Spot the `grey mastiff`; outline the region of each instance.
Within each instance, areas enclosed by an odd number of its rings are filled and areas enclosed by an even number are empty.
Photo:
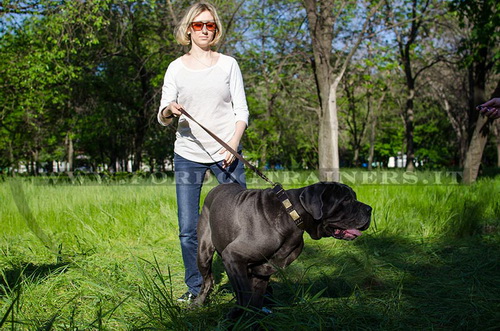
[[[357,200],[355,192],[348,186],[340,183],[324,182],[297,189],[285,190],[286,194],[303,221],[302,229],[296,225],[272,189],[260,190],[247,190],[236,184],[222,184],[211,190],[205,199],[198,225],[198,266],[203,278],[201,292],[193,304],[202,304],[213,286],[212,263],[213,255],[216,250],[220,254],[228,277],[237,297],[237,305],[257,309],[262,308],[264,295],[271,275],[279,268],[284,268],[296,259],[302,251],[304,230],[315,240],[325,237],[333,237],[338,239],[351,240],[361,235],[361,231],[366,230],[370,224],[371,207]],[[228,317],[235,318],[243,311],[237,308],[232,310]]]

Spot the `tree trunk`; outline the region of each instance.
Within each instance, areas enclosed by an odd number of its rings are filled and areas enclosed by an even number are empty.
[[[137,109],[135,117],[135,127],[133,159],[132,168],[132,172],[139,171],[142,163],[142,159],[143,147],[144,141],[148,127],[149,127],[147,114],[150,108],[151,100],[152,100],[151,95],[149,75],[145,68],[141,68],[139,71],[141,76],[142,96],[142,108]]]
[[[260,162],[258,166],[262,169],[266,167],[267,163],[267,144],[263,145],[262,152],[260,158]]]
[[[145,126],[143,125],[138,124],[136,128],[136,130],[134,142],[134,156],[132,166],[132,172],[139,171],[141,167],[142,161],[142,157],[143,145],[145,133]]]
[[[358,147],[357,145],[354,149],[353,153],[353,157],[352,162],[353,162],[353,166],[358,167],[362,164],[361,163],[359,159],[360,149],[359,145]]]
[[[479,116],[469,145],[464,164],[464,168],[463,183],[470,184],[476,181],[478,175],[483,153],[491,127],[493,120],[490,119],[484,116]],[[478,97],[483,95],[484,91],[476,88],[474,95],[475,105],[482,103],[483,100],[477,99]],[[500,97],[500,80],[492,96],[493,97]],[[476,113],[477,110],[473,109]]]
[[[404,116],[405,127],[406,149],[407,160],[406,167],[406,171],[411,172],[415,170],[414,160],[415,156],[414,145],[414,108],[415,86],[415,80],[412,73],[411,66],[410,62],[411,56],[410,52],[406,49],[404,53],[404,59],[406,76],[406,80],[408,91]]]
[[[368,162],[368,170],[372,171],[373,167],[372,165],[374,160],[375,141],[376,135],[377,115],[374,114],[371,122],[370,139],[370,144]]]
[[[118,171],[117,166],[118,162],[118,158],[114,148],[112,148],[111,151],[109,158],[109,164],[108,166],[109,172],[114,173]]]
[[[338,132],[339,134],[336,102],[336,84],[331,84],[329,92],[327,106],[323,109],[327,109],[323,114],[323,116],[320,120],[319,143],[319,148],[320,152],[319,157],[319,170],[320,168],[319,176],[321,181],[340,181],[339,163],[338,140]]]
[[[32,175],[37,176],[39,175],[39,152],[40,151],[36,150],[32,152],[32,158],[33,156],[32,162],[32,166],[31,164],[32,170]]]
[[[16,169],[20,168],[19,167],[19,164],[17,160],[14,159],[14,157],[12,145],[12,141],[9,141],[8,145],[9,147],[9,162],[10,170],[8,167],[8,174],[10,171],[11,176],[14,177],[16,176]]]
[[[496,138],[497,157],[497,167],[499,167],[500,169],[500,120],[498,120],[494,122],[493,128],[493,132]]]
[[[67,158],[68,166],[66,170],[69,172],[72,172],[73,170],[74,150],[73,143],[71,135],[71,132],[68,132],[66,136],[65,142],[66,148]]]
[[[386,18],[393,28],[398,46],[399,54],[399,59],[405,76],[407,93],[404,113],[406,148],[407,161],[406,166],[407,171],[415,171],[414,159],[415,157],[414,142],[414,113],[415,83],[419,73],[436,63],[436,60],[423,67],[417,68],[413,62],[417,55],[414,47],[421,41],[417,40],[421,29],[428,30],[424,25],[427,19],[432,16],[433,7],[430,1],[423,1],[413,0],[411,3],[411,12],[409,7],[407,12],[400,12],[401,7],[399,3],[395,1],[386,1]],[[401,21],[403,16],[405,21]]]
[[[485,117],[479,117],[477,121],[467,153],[464,165],[464,170],[463,179],[464,183],[469,184],[473,183],[476,179],[478,175],[483,153],[487,140],[490,130],[490,120]]]

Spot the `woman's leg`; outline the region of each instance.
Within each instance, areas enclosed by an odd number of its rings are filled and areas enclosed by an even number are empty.
[[[197,237],[197,228],[199,213],[200,194],[206,170],[209,169],[207,165],[187,160],[176,154],[174,158],[176,189],[178,212],[179,234],[181,245],[182,254],[185,270],[185,282],[190,293],[194,295],[198,295],[201,286],[202,278],[197,266],[197,248],[198,244]]]

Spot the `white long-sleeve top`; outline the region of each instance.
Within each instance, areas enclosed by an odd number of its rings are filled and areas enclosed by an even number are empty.
[[[217,63],[211,67],[200,70],[194,70],[186,67],[180,57],[171,62],[166,72],[162,89],[162,95],[158,115],[158,122],[165,126],[161,119],[161,112],[171,102],[175,102],[184,106],[185,110],[195,119],[217,135],[223,140],[227,142],[234,136],[236,122],[242,121],[248,125],[249,114],[241,71],[236,60],[229,56],[220,54]],[[195,123],[182,115],[179,120],[174,148],[175,153],[189,160],[202,163],[218,162],[225,158],[225,154],[218,154],[222,146]]]

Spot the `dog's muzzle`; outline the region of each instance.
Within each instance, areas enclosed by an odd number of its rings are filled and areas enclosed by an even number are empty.
[[[330,226],[327,231],[329,232],[331,236],[337,239],[348,240],[353,240],[362,235],[362,231],[368,229],[370,223],[372,208],[369,206],[364,204],[360,210],[361,218],[368,220],[360,227],[343,229]]]

